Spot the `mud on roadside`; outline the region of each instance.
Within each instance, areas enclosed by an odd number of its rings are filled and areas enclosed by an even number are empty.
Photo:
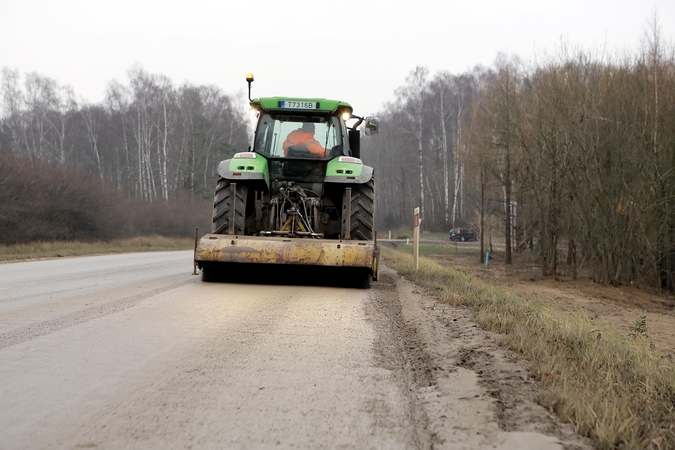
[[[467,309],[452,307],[424,294],[420,288],[401,278],[392,270],[385,268],[382,272],[380,281],[374,284],[372,310],[368,312],[378,333],[376,348],[378,363],[382,367],[399,373],[401,388],[409,393],[410,417],[416,429],[417,447],[427,449],[457,448],[514,449],[593,449],[591,441],[578,436],[571,425],[559,423],[553,415],[537,404],[538,386],[530,377],[528,364],[499,345],[500,335],[480,329],[472,320],[472,313]]]

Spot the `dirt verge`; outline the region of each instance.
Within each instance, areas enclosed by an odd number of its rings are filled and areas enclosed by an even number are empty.
[[[510,266],[504,264],[503,254],[497,253],[495,258],[490,260],[489,269],[480,263],[477,255],[460,254],[456,255],[432,255],[428,257],[439,263],[500,286],[517,295],[542,299],[564,310],[581,310],[598,326],[613,328],[626,335],[636,332],[636,328],[647,335],[659,349],[675,354],[675,300],[671,297],[642,291],[633,286],[606,286],[595,283],[589,278],[584,277],[574,280],[566,272],[565,266],[561,267],[562,276],[542,278],[540,269],[527,254],[514,256],[514,263]]]
[[[411,393],[411,415],[423,431],[418,436],[419,448],[514,449],[593,449],[591,442],[577,435],[570,425],[561,424],[549,413],[536,403],[538,387],[528,374],[528,365],[500,346],[500,336],[480,329],[471,319],[471,312],[465,309],[453,307],[424,294],[413,284],[401,279],[392,270],[384,269],[379,282],[375,284],[375,307],[387,312],[395,339],[380,338],[377,345],[379,363],[390,370],[399,365]]]

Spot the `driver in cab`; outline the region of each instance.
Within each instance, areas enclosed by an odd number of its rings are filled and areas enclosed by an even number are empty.
[[[315,157],[325,157],[326,153],[326,149],[315,139],[314,135],[315,129],[315,125],[310,122],[304,122],[301,128],[293,131],[289,133],[283,145],[284,152],[285,156],[288,156],[289,150],[298,150],[308,152]]]

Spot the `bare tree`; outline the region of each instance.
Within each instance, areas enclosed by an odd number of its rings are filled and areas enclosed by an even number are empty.
[[[405,106],[404,111],[406,115],[410,126],[409,132],[413,134],[415,139],[418,157],[419,192],[420,208],[420,216],[425,218],[425,197],[424,156],[425,144],[423,131],[424,131],[426,111],[426,104],[428,89],[427,83],[428,69],[424,67],[418,66],[406,79],[406,85],[398,90],[397,94],[403,99]]]

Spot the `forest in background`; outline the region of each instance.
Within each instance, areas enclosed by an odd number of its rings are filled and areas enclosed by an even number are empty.
[[[380,135],[364,139],[362,154],[365,162],[376,166],[379,229],[386,230],[411,224],[413,207],[421,207],[422,229],[447,232],[453,226],[468,226],[484,231],[482,238],[497,237],[506,242],[506,262],[511,264],[512,252],[528,248],[536,254],[544,276],[557,275],[561,261],[569,263],[574,276],[577,270],[588,270],[597,281],[612,284],[632,284],[644,287],[675,289],[675,58],[673,44],[664,42],[655,19],[638,51],[616,56],[560,46],[556,54],[527,66],[515,57],[499,56],[492,67],[479,67],[460,75],[442,72],[431,75],[425,67],[415,68],[380,115]]]
[[[0,129],[0,243],[22,243],[37,240],[91,240],[133,236],[147,233],[181,236],[192,236],[196,225],[205,231],[210,230],[210,216],[217,164],[248,145],[248,133],[244,99],[227,95],[217,87],[186,84],[177,87],[165,76],[148,73],[139,66],[129,69],[127,83],[112,81],[107,88],[104,102],[95,104],[78,101],[72,89],[40,74],[30,73],[21,78],[19,71],[3,68],[0,90],[3,112]]]
[[[424,230],[447,232],[451,227],[470,226],[479,231],[487,246],[491,237],[506,241],[506,262],[511,263],[512,252],[528,249],[536,255],[544,276],[557,275],[561,261],[592,274],[598,282],[675,290],[675,55],[672,43],[663,42],[656,19],[638,50],[618,56],[560,46],[556,54],[526,65],[517,58],[500,55],[491,67],[478,67],[463,74],[431,73],[424,67],[416,67],[380,113],[380,135],[362,138],[363,162],[374,166],[377,186],[377,228],[383,231],[410,227],[413,208],[420,206]],[[249,135],[245,97],[227,95],[214,86],[175,85],[167,78],[133,66],[125,83],[111,81],[102,104],[78,102],[72,90],[43,75],[3,69],[0,90],[3,109],[0,125],[0,243],[64,239],[107,239],[149,233],[190,236],[196,225],[208,231],[217,163],[248,147]]]

